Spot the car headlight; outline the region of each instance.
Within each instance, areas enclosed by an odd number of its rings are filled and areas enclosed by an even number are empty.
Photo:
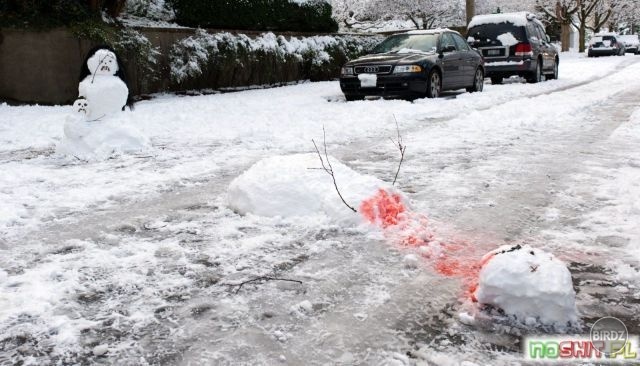
[[[352,67],[343,67],[341,70],[341,74],[344,75],[354,75],[354,68]]]
[[[417,65],[401,65],[399,66],[395,66],[393,73],[419,73],[423,70],[421,66]]]

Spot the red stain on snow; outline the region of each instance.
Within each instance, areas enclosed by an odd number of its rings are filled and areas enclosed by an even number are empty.
[[[368,222],[382,228],[386,235],[403,245],[415,247],[422,246],[428,246],[431,250],[422,255],[434,261],[434,268],[439,274],[449,277],[461,277],[465,281],[468,295],[473,301],[477,301],[474,294],[478,284],[478,277],[481,269],[493,256],[487,256],[479,261],[474,259],[474,244],[465,240],[453,239],[445,243],[441,243],[434,240],[435,235],[429,226],[428,219],[423,215],[411,212],[403,202],[402,197],[398,194],[379,189],[374,196],[362,202],[359,210]]]

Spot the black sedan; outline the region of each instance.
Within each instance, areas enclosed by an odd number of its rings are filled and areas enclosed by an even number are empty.
[[[466,41],[456,31],[444,30],[413,31],[390,36],[375,48],[370,54],[349,62],[341,69],[340,86],[348,101],[361,100],[368,96],[398,97],[412,99],[426,97],[433,98],[438,97],[443,90],[455,90],[465,88],[470,92],[478,92],[483,90],[484,80],[484,60],[478,52],[470,48]]]

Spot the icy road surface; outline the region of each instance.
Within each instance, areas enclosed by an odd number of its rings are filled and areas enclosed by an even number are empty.
[[[396,137],[395,115],[408,149],[397,184],[417,210],[453,237],[472,243],[464,254],[473,259],[503,244],[524,243],[551,251],[570,265],[577,294],[578,309],[584,329],[597,318],[611,314],[624,320],[632,334],[640,332],[640,56],[588,59],[575,55],[562,55],[559,80],[532,85],[515,81],[502,85],[488,85],[482,94],[451,93],[437,100],[399,101],[379,100],[345,103],[336,81],[230,94],[192,97],[163,96],[137,105],[133,115],[155,146],[148,154],[89,164],[64,160],[53,155],[69,107],[0,107],[0,364],[6,364],[329,365],[498,365],[521,361],[520,335],[546,331],[500,322],[465,326],[457,316],[469,303],[461,279],[441,276],[426,263],[406,261],[412,249],[391,245],[372,227],[339,225],[326,218],[288,219],[239,216],[225,206],[225,192],[230,181],[264,156],[312,151],[311,138],[320,139],[325,125],[330,153],[360,173],[392,182],[399,156],[388,137]],[[264,274],[303,282],[273,281],[236,285]]]

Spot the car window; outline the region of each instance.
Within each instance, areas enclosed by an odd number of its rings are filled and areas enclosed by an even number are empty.
[[[440,46],[442,50],[443,49],[449,46],[452,46],[457,49],[455,42],[453,39],[453,37],[448,33],[444,33],[441,37],[441,42]]]
[[[501,46],[511,45],[526,41],[526,34],[524,26],[517,26],[513,23],[505,22],[498,24],[483,24],[475,26],[469,29],[468,33],[468,37],[473,38],[474,47]],[[509,43],[506,45],[502,42]]]
[[[540,39],[544,41],[547,41],[547,37],[546,33],[544,29],[540,24],[536,24],[536,28],[537,28],[540,35]]]
[[[437,47],[438,34],[414,34],[416,35],[405,34],[397,35],[391,36],[375,47],[372,53],[387,53],[392,52],[401,53],[407,51],[411,51],[434,52]]]
[[[463,51],[469,51],[470,49],[468,45],[461,36],[460,36],[456,34],[451,34],[455,42],[458,49],[458,50]]]

